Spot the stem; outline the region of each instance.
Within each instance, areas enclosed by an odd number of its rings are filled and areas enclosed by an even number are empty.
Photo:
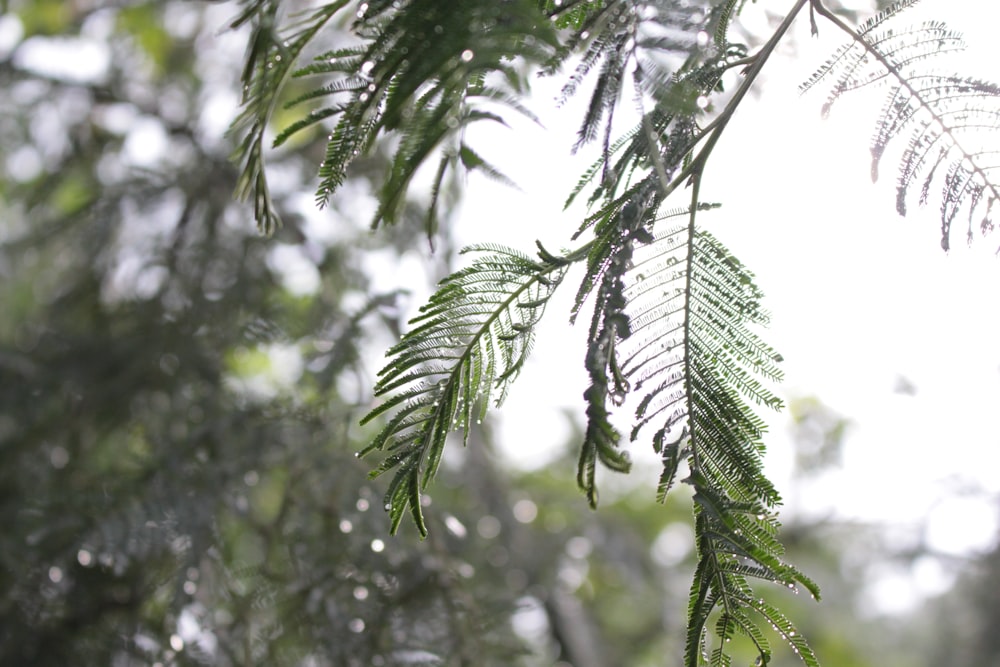
[[[704,145],[689,165],[678,174],[664,189],[661,197],[665,198],[689,178],[703,172],[708,158],[732,117],[781,40],[787,32],[796,17],[806,4],[814,0],[796,0],[795,4],[785,17],[772,36],[755,55],[748,59],[751,63],[745,71],[745,78],[723,110],[703,131],[703,135],[707,133],[708,137]]]

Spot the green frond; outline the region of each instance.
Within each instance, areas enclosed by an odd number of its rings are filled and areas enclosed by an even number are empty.
[[[519,99],[526,85],[521,63],[540,63],[550,60],[557,41],[554,29],[534,0],[473,0],[451,4],[428,0],[364,3],[352,28],[355,44],[322,53],[305,65],[296,64],[303,52],[333,15],[349,4],[347,0],[327,3],[282,25],[278,0],[246,0],[247,7],[232,25],[254,24],[244,76],[244,109],[231,131],[242,139],[236,157],[244,167],[236,194],[254,199],[256,220],[263,230],[270,233],[279,222],[264,176],[264,135],[287,78],[325,78],[329,80],[284,104],[287,108],[330,97],[336,102],[311,111],[278,133],[275,145],[282,145],[292,134],[324,122],[334,121],[319,174],[317,200],[322,206],[343,182],[349,165],[384,139],[395,136],[399,143],[380,194],[380,204],[373,224],[396,221],[416,172],[430,160],[449,169],[459,166],[459,142],[472,122],[503,120],[494,110],[504,107],[537,120]],[[436,225],[436,198],[431,200],[427,217],[429,229]],[[490,176],[502,178],[484,159],[476,166]],[[441,162],[440,153],[455,158]]]
[[[389,452],[372,476],[395,471],[384,501],[395,533],[408,508],[421,535],[426,534],[419,497],[437,470],[449,432],[463,430],[467,439],[472,424],[482,418],[490,402],[499,406],[530,352],[534,338],[534,329],[566,269],[566,264],[534,260],[512,249],[490,245],[471,247],[462,252],[482,253],[471,266],[456,272],[444,280],[417,317],[409,323],[414,326],[387,354],[391,359],[380,372],[374,393],[384,400],[364,417],[362,425],[383,418],[386,423],[361,455],[377,450]]]
[[[369,150],[381,138],[396,134],[399,141],[380,195],[380,204],[372,225],[396,220],[416,172],[438,153],[458,157],[462,151],[458,141],[472,122],[503,120],[489,108],[502,106],[535,118],[510,92],[519,93],[524,79],[511,64],[517,56],[531,63],[548,59],[555,42],[554,32],[542,17],[536,4],[527,0],[498,3],[481,0],[448,5],[430,0],[415,0],[398,9],[391,4],[370,5],[367,14],[359,20],[357,31],[363,36],[371,34],[362,53],[355,51],[345,54],[356,69],[342,76],[365,78],[365,86],[351,93],[333,130],[320,171],[317,199],[322,205],[341,184],[352,161]],[[438,159],[437,184],[442,180],[441,165],[452,168],[462,162],[454,159],[444,162]],[[510,91],[483,83],[492,75],[509,87]],[[434,220],[436,200],[432,200],[427,220]],[[484,160],[477,166],[493,176],[500,173],[486,169]]]
[[[593,92],[579,129],[574,151],[603,135],[603,158],[607,164],[610,159],[613,117],[621,98],[626,74],[632,69],[636,84],[640,85],[645,75],[649,80],[670,81],[668,87],[660,89],[651,84],[639,90],[648,94],[655,91],[657,103],[664,102],[668,108],[679,99],[675,76],[679,70],[699,71],[704,67],[697,55],[701,47],[693,36],[703,29],[706,21],[701,8],[694,5],[675,5],[665,6],[661,3],[629,2],[618,0],[598,4],[590,9],[548,67],[549,73],[553,72],[573,53],[583,46],[581,59],[561,92],[563,101],[573,95],[586,78],[596,69],[597,73]],[[690,95],[692,110],[699,92]]]
[[[728,30],[740,13],[746,4],[748,0],[725,0],[716,4],[711,11],[709,25],[715,25],[713,32],[715,45],[724,45],[728,43]]]
[[[662,499],[672,485],[683,457],[691,473],[684,481],[694,488],[699,562],[689,604],[689,630],[685,664],[695,667],[704,653],[712,665],[731,664],[725,641],[737,633],[749,637],[765,662],[771,653],[762,629],[771,623],[754,599],[749,580],[798,584],[818,596],[815,584],[782,560],[783,547],[777,539],[778,523],[772,511],[781,498],[762,470],[764,422],[750,409],[752,404],[780,409],[781,402],[764,383],[782,379],[777,354],[750,327],[767,323],[767,314],[760,305],[762,295],[750,272],[708,232],[691,230],[690,224],[682,226],[659,225],[648,243],[634,245],[621,296],[628,325],[616,341],[614,372],[605,371],[605,377],[622,377],[621,386],[642,396],[636,409],[632,440],[637,439],[645,426],[654,424],[653,447],[662,456],[663,468],[657,495]],[[813,654],[792,641],[794,630],[786,629],[786,640],[806,658]],[[714,617],[714,633],[707,632]],[[708,646],[710,634],[717,647]]]
[[[239,199],[253,198],[255,219],[261,231],[270,235],[281,223],[270,194],[265,174],[264,137],[286,81],[302,52],[335,14],[348,4],[348,0],[329,2],[295,18],[287,28],[280,28],[279,2],[275,0],[247,0],[245,10],[231,24],[234,28],[251,23],[252,29],[242,79],[244,93],[242,102],[243,110],[233,123],[230,132],[239,142],[233,158],[242,166],[235,192]]]

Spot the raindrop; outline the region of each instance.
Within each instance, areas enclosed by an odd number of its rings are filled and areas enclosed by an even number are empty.
[[[353,633],[362,633],[365,629],[365,624],[363,620],[359,618],[355,618],[350,621],[348,625],[349,630]]]
[[[353,529],[353,525],[351,521],[345,519],[340,521],[339,526],[340,531],[345,534],[350,533]]]
[[[353,595],[356,600],[362,601],[368,598],[369,592],[367,588],[363,586],[356,586],[353,591]]]
[[[374,539],[371,543],[371,550],[376,553],[379,553],[383,551],[385,547],[385,543],[379,539]]]
[[[461,56],[461,60],[465,62],[469,62],[474,58],[474,53],[471,49],[467,49],[462,52]]]
[[[368,510],[370,506],[369,500],[363,498],[359,498],[356,503],[357,510],[363,512]]]
[[[390,503],[385,503],[384,508],[385,511],[391,511],[392,507],[392,504]]]

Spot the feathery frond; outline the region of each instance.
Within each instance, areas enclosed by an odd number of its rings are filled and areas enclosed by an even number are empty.
[[[357,43],[320,53],[308,65],[295,67],[307,46],[334,14],[350,3],[346,0],[327,3],[286,27],[280,27],[279,0],[246,0],[247,8],[232,25],[255,24],[244,75],[244,110],[231,131],[243,139],[237,156],[244,165],[238,195],[254,197],[257,222],[268,233],[279,223],[264,177],[264,134],[287,79],[322,77],[333,80],[285,103],[289,107],[309,102],[330,101],[277,133],[276,146],[297,133],[327,121],[335,121],[319,171],[318,203],[323,206],[346,177],[348,167],[357,158],[370,152],[378,140],[394,138],[397,146],[379,196],[379,207],[371,224],[396,221],[417,171],[440,153],[437,182],[431,193],[437,193],[445,170],[463,166],[500,179],[506,178],[482,158],[469,161],[470,148],[461,140],[468,126],[478,121],[505,122],[497,110],[505,108],[534,117],[518,99],[525,86],[524,64],[549,61],[556,42],[555,31],[533,0],[469,0],[459,3],[442,3],[435,0],[361,3],[352,29]],[[435,227],[436,195],[428,204],[430,230]]]
[[[469,247],[462,252],[484,253],[472,265],[447,277],[411,324],[416,326],[386,353],[392,358],[381,371],[374,393],[385,401],[364,416],[363,425],[385,415],[387,421],[362,455],[378,449],[389,454],[374,472],[372,477],[396,469],[384,501],[395,533],[408,507],[421,535],[427,534],[421,510],[420,495],[437,470],[449,431],[464,430],[467,437],[470,426],[484,415],[490,401],[501,405],[510,385],[522,367],[532,347],[536,326],[552,293],[561,282],[568,263],[541,250],[538,261],[511,249],[490,245]]]
[[[900,136],[906,137],[897,180],[897,212],[905,216],[912,190],[919,190],[918,203],[926,204],[935,183],[939,184],[941,195],[941,246],[947,251],[951,245],[951,226],[963,208],[968,214],[967,242],[972,242],[976,226],[983,235],[993,230],[992,207],[1000,198],[1000,165],[996,164],[1000,143],[996,138],[996,128],[1000,126],[1000,86],[977,79],[933,72],[926,67],[931,58],[965,48],[961,36],[940,22],[932,21],[901,30],[891,28],[875,31],[917,1],[911,0],[895,3],[853,32],[833,17],[838,26],[852,34],[852,41],[841,49],[802,86],[803,91],[832,79],[836,81],[822,110],[825,116],[833,104],[847,91],[874,85],[887,85],[890,89],[881,111],[871,145],[873,181],[879,179],[880,163],[890,143]]]
[[[618,369],[626,384],[642,396],[635,413],[633,440],[651,423],[656,429],[651,439],[664,464],[657,494],[662,501],[674,482],[682,459],[691,471],[685,482],[694,488],[699,562],[690,598],[686,664],[695,667],[702,653],[708,653],[706,629],[716,611],[715,638],[719,645],[711,653],[710,665],[730,664],[724,643],[737,632],[751,638],[763,663],[770,659],[770,649],[757,620],[776,627],[809,666],[818,664],[810,648],[781,614],[765,605],[752,593],[748,579],[802,586],[818,597],[817,586],[781,559],[783,550],[776,538],[778,524],[772,512],[781,499],[761,468],[763,423],[750,404],[779,409],[782,402],[760,381],[780,381],[779,356],[749,327],[766,324],[768,316],[760,304],[762,295],[745,267],[708,232],[691,230],[690,224],[657,230],[651,243],[636,249],[624,296],[630,321],[629,339],[621,341]]]
[[[500,175],[483,160],[467,160],[471,150],[459,140],[469,125],[478,121],[505,122],[495,109],[506,108],[533,116],[516,100],[524,85],[521,62],[541,62],[549,57],[556,37],[531,0],[485,1],[442,3],[432,0],[414,0],[399,7],[399,3],[372,3],[356,25],[357,34],[365,41],[362,49],[321,54],[311,67],[299,71],[300,76],[329,75],[360,84],[348,92],[351,98],[335,109],[338,120],[332,131],[321,168],[317,199],[322,205],[343,181],[348,167],[355,158],[369,151],[379,137],[397,136],[397,147],[381,191],[373,224],[396,221],[416,171],[438,151],[447,159],[438,165],[453,169],[461,163],[468,169],[480,168],[495,176]],[[433,212],[437,201],[431,200],[429,207]]]
[[[348,4],[348,0],[337,0],[324,4],[296,18],[286,27],[280,27],[279,0],[243,0],[247,8],[230,24],[234,29],[248,23],[252,26],[242,78],[243,90],[242,111],[233,123],[230,133],[238,138],[240,142],[234,157],[242,166],[235,193],[239,199],[253,198],[255,219],[260,230],[269,236],[280,224],[280,217],[272,201],[265,172],[265,135],[285,82],[302,52],[336,13]]]

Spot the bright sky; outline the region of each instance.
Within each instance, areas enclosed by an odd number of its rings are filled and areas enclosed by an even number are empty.
[[[1000,236],[978,239],[970,251],[962,241],[962,223],[957,221],[950,255],[940,251],[937,202],[900,219],[895,210],[894,157],[887,155],[879,184],[871,184],[868,142],[885,93],[847,95],[838,103],[827,121],[819,118],[826,90],[800,97],[797,87],[844,42],[833,26],[820,24],[820,40],[812,39],[804,15],[793,28],[794,49],[784,48],[765,71],[758,98],[743,104],[711,160],[703,188],[703,200],[721,202],[724,207],[701,218],[757,275],[774,319],[764,337],[783,353],[786,381],[779,390],[786,396],[813,395],[854,422],[847,441],[843,469],[802,491],[799,510],[815,515],[915,526],[926,519],[930,547],[953,554],[992,545],[997,529],[996,502],[975,492],[1000,493],[1000,438],[992,416],[1000,405],[1000,357],[994,339],[1000,316],[993,293],[1000,267],[993,253],[1000,245]],[[579,108],[548,109],[563,79],[542,80],[535,90],[545,130],[524,123],[499,134],[484,154],[502,166],[523,188],[519,193],[473,177],[459,220],[463,241],[499,241],[532,252],[532,240],[539,236],[551,250],[565,246],[580,217],[561,213],[561,202],[591,158],[567,158],[580,115]],[[582,417],[584,323],[567,332],[564,317],[576,285],[566,284],[562,301],[553,303],[532,359],[502,410],[499,435],[514,459],[533,465],[544,463],[549,444],[561,442],[567,432],[562,407]],[[973,69],[994,38],[986,29],[997,24],[1000,10],[972,0],[927,0],[908,17],[912,24],[932,15],[965,32],[971,48],[962,70],[995,80],[998,73]],[[787,496],[790,462],[786,415],[773,418],[768,467]],[[773,0],[746,6],[743,19],[758,34],[768,34],[764,10],[783,11],[793,3]],[[917,387],[914,396],[894,391],[901,376]],[[923,587],[933,590],[940,583],[930,576]],[[957,497],[958,486],[974,493]]]

